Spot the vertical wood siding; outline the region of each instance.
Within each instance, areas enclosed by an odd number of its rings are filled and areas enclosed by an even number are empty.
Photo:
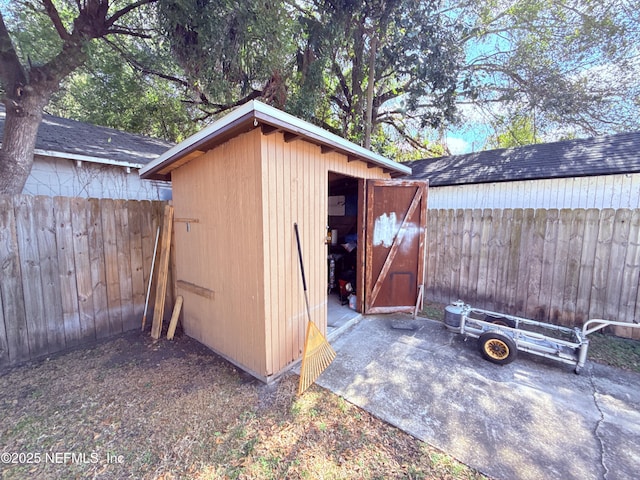
[[[144,256],[141,252],[152,251],[155,238],[151,232],[158,225],[161,202],[100,200],[94,199],[19,195],[0,199],[0,366],[10,365],[37,358],[127,330],[139,327],[145,300],[144,294],[149,275],[152,254]]]
[[[426,299],[446,303],[460,299],[475,306],[568,326],[579,326],[588,319],[599,318],[628,322],[640,319],[640,209],[562,209],[498,209],[429,210]],[[640,329],[616,328],[614,334],[640,339]]]
[[[267,370],[268,375],[277,373],[300,357],[303,351],[307,321],[306,309],[293,227],[294,222],[299,226],[312,321],[326,334],[327,320],[327,247],[325,243],[328,217],[328,176],[330,171],[358,178],[375,179],[390,178],[379,168],[370,168],[363,162],[349,162],[346,156],[335,152],[323,154],[319,147],[303,140],[285,142],[282,133],[262,136],[262,187],[263,195],[262,216],[264,237],[265,311]]]
[[[533,180],[451,186],[430,186],[429,208],[433,209],[496,208],[500,209],[509,208],[560,209],[564,208],[581,209],[595,208],[634,209],[640,208],[640,174],[619,174],[604,176]]]
[[[178,293],[184,296],[183,313],[186,333],[256,375],[265,375],[264,306],[264,279],[262,251],[262,194],[260,164],[260,132],[257,130],[235,138],[176,169],[172,174],[174,213],[174,230],[177,280],[206,290],[178,288]],[[211,299],[196,292],[212,291]],[[180,219],[197,219],[188,225]]]

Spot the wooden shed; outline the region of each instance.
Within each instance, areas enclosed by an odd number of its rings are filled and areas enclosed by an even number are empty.
[[[255,100],[239,108],[163,154],[140,172],[143,178],[172,180],[173,194],[177,292],[184,296],[183,322],[186,333],[266,383],[294,364],[302,356],[307,320],[293,225],[299,224],[312,320],[326,334],[336,293],[340,295],[334,271],[354,277],[358,312],[413,311],[423,279],[427,193],[427,182],[395,180],[391,178],[411,173],[411,169],[360,147],[322,129]],[[337,234],[333,242],[328,241],[328,231]]]

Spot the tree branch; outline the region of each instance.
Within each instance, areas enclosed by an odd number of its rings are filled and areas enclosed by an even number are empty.
[[[107,28],[111,28],[115,23],[118,20],[133,10],[147,4],[156,3],[159,0],[138,0],[138,1],[128,5],[120,10],[114,13],[111,17],[107,19],[105,25]]]
[[[51,20],[59,36],[63,41],[67,41],[71,39],[71,34],[67,31],[63,24],[58,12],[56,8],[53,4],[52,0],[42,0],[45,10],[47,14]]]

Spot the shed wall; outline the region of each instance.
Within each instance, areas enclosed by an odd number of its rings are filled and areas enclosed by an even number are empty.
[[[391,178],[379,168],[369,168],[365,163],[357,161],[349,162],[346,156],[336,152],[322,153],[319,147],[301,139],[286,143],[282,133],[262,136],[262,183],[263,201],[262,205],[264,242],[265,302],[265,322],[267,375],[276,374],[301,357],[304,345],[307,318],[293,225],[295,221],[299,226],[312,321],[326,334],[327,314],[327,247],[325,243],[328,214],[328,175],[330,171],[358,178],[375,179]]]
[[[444,209],[489,208],[494,209],[513,208],[556,209],[568,208],[572,209],[605,208],[627,208],[631,209],[640,208],[640,174],[619,174],[614,175],[521,181],[448,186],[430,187],[429,209]]]
[[[264,327],[264,276],[262,256],[263,235],[260,164],[260,131],[255,130],[229,141],[176,169],[172,174],[174,196],[176,259],[177,280],[214,292],[212,298],[178,286],[178,293],[184,296],[183,312],[184,326],[187,334],[251,372],[260,376],[266,374]],[[186,219],[197,219],[187,225]]]

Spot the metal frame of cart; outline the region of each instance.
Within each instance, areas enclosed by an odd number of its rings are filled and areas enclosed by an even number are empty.
[[[478,339],[478,348],[485,359],[497,364],[508,364],[516,359],[519,350],[575,366],[575,373],[579,374],[586,362],[589,343],[588,335],[608,326],[640,327],[637,321],[633,323],[596,319],[589,320],[580,328],[571,328],[472,307],[459,300],[445,308],[445,325],[448,330],[470,337]]]

